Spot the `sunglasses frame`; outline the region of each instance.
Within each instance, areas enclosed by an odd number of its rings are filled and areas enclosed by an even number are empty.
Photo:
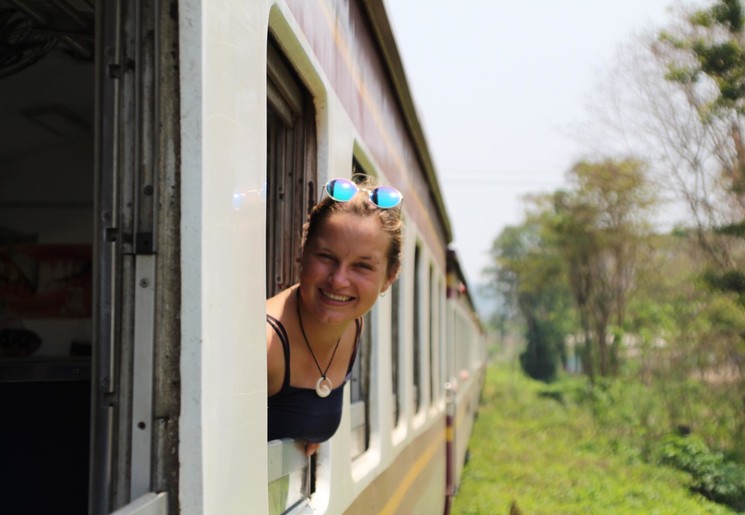
[[[400,207],[403,202],[403,196],[400,191],[392,186],[378,186],[372,189],[362,188],[353,181],[345,178],[336,178],[328,180],[322,190],[334,201],[343,203],[351,201],[355,194],[359,191],[363,191],[368,193],[368,198],[373,205],[380,209],[393,209],[397,207]],[[330,186],[337,181],[354,188],[354,193],[347,199],[341,199],[334,196],[330,190]],[[392,191],[397,195],[398,199],[395,205],[387,206],[383,206],[379,204],[373,199],[379,191]]]

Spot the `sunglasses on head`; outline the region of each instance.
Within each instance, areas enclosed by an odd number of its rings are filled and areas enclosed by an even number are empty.
[[[338,202],[349,202],[359,190],[367,192],[369,200],[377,207],[383,209],[390,209],[399,206],[403,200],[401,193],[395,188],[391,186],[379,186],[371,190],[359,188],[353,181],[341,178],[333,179],[326,183],[324,189],[329,196],[334,200]]]

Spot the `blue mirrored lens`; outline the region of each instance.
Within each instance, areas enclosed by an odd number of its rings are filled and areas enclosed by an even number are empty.
[[[374,189],[370,194],[371,201],[377,206],[384,209],[389,209],[398,206],[402,200],[402,194],[396,189],[389,186],[382,186]]]
[[[326,185],[326,190],[329,196],[333,199],[340,202],[347,202],[351,200],[358,190],[357,186],[351,181],[344,179],[336,179],[329,181]]]

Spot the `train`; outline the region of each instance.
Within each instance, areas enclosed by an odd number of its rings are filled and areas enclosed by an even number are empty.
[[[485,375],[488,335],[478,315],[453,243],[454,237],[440,184],[383,0],[0,0],[0,25],[6,44],[0,48],[0,399],[3,415],[0,433],[0,512],[111,515],[293,513],[447,513],[458,490]],[[327,179],[368,175],[403,192],[404,260],[399,280],[366,316],[364,341],[345,391],[343,416],[337,433],[309,459],[292,440],[267,441],[266,329],[265,299],[298,280],[303,221]]]

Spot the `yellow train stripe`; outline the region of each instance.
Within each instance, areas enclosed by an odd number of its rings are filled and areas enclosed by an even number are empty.
[[[444,444],[441,437],[436,437],[423,454],[422,453],[404,477],[399,486],[379,513],[386,515],[393,514],[400,504],[404,496],[419,475],[425,467],[432,459],[435,453],[439,450],[444,448]],[[443,437],[445,432],[440,433]]]

